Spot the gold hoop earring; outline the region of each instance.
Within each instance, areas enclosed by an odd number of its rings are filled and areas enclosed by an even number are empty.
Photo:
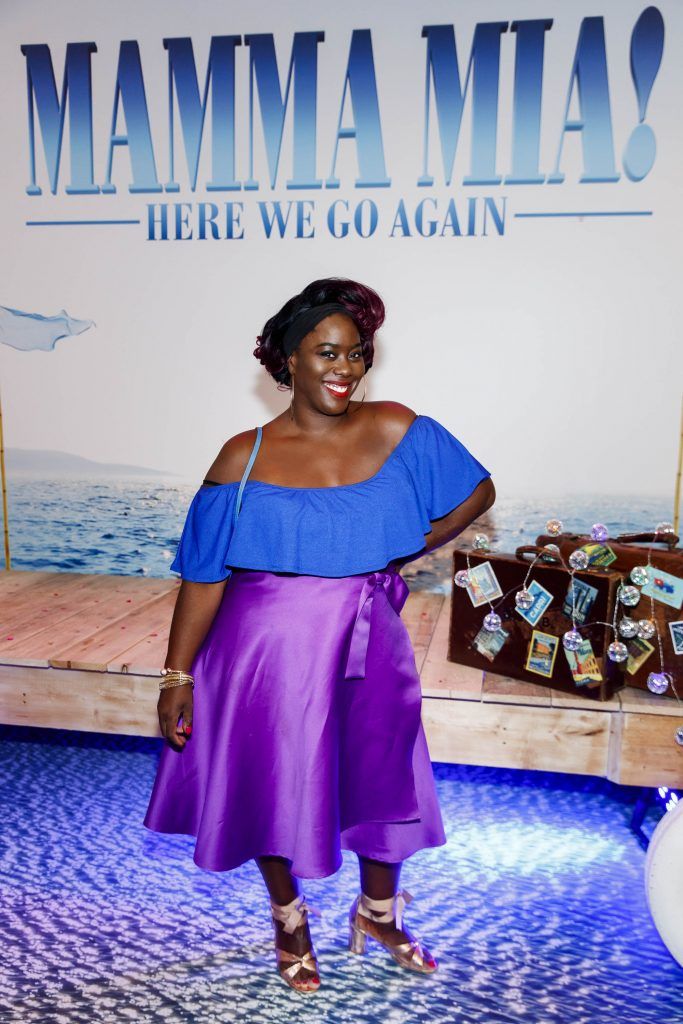
[[[294,418],[293,411],[293,406],[292,408],[294,393],[294,378],[292,378],[291,389],[291,396],[289,409],[290,413],[290,418],[292,419]]]
[[[360,402],[359,405],[363,402],[366,396],[367,391],[366,374],[363,375],[364,387],[364,392],[363,397]]]

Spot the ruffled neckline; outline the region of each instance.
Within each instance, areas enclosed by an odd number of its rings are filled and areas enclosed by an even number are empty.
[[[371,476],[361,481],[349,484],[314,487],[280,485],[248,478],[245,483],[245,489],[249,486],[260,486],[279,491],[311,492],[324,491],[339,491],[352,489],[376,481],[388,467],[412,434],[415,424],[422,418],[422,414],[417,414],[409,426],[403,436],[377,471]],[[219,488],[239,487],[241,481],[232,481],[222,484],[201,485],[200,489],[205,488],[207,492],[215,491]]]

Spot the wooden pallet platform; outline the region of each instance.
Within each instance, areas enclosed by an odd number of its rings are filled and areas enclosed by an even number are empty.
[[[179,584],[177,579],[11,570],[0,572],[0,722],[10,724],[148,736],[159,736],[156,712],[158,673],[166,653],[169,626]],[[683,724],[683,709],[674,699],[627,687],[605,703],[448,662],[446,657],[451,598],[436,593],[412,591],[401,614],[412,638],[423,694],[423,720],[433,761],[596,775],[626,785],[683,787],[683,748],[674,742],[674,731]]]

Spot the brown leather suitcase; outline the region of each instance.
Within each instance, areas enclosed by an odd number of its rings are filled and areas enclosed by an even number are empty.
[[[680,539],[674,534],[658,534],[656,538],[654,533],[623,534],[600,543],[592,540],[590,536],[565,532],[555,536],[541,534],[537,539],[537,545],[556,544],[565,560],[576,549],[585,546],[591,564],[601,563],[611,570],[619,573],[627,584],[631,584],[630,573],[635,566],[646,566],[649,556],[655,582],[651,592],[647,589],[636,606],[620,610],[618,622],[624,617],[636,620],[651,619],[655,622],[657,633],[649,639],[619,637],[629,649],[630,656],[626,666],[626,685],[646,689],[649,672],[662,672],[657,634],[661,640],[664,670],[672,675],[674,688],[683,696],[683,610],[677,600],[678,589],[670,577],[683,580],[683,549],[677,546]],[[676,699],[671,687],[662,695]]]
[[[612,662],[607,655],[607,648],[614,638],[611,628],[603,624],[612,622],[620,574],[605,569],[589,570],[574,573],[578,629],[583,639],[581,649],[567,653],[562,642],[562,636],[572,628],[569,588],[573,577],[556,559],[551,562],[541,548],[530,545],[518,548],[515,554],[455,550],[453,556],[453,575],[469,566],[474,578],[471,587],[453,586],[448,655],[450,661],[524,680],[600,701],[609,700],[615,691],[625,685],[624,663]],[[522,587],[534,557],[539,557],[531,569],[527,586],[533,593],[534,605],[523,613],[516,607],[515,595]],[[492,634],[483,628],[483,618],[490,610],[487,594],[502,621],[500,630]]]

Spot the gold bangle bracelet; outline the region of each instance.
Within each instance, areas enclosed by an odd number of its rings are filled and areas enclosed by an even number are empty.
[[[174,679],[173,681],[167,682],[161,682],[159,685],[159,689],[162,690],[179,686],[184,685],[190,685],[194,690],[194,681],[190,679]]]
[[[194,689],[194,679],[192,675],[179,670],[175,670],[165,667],[160,671],[160,675],[164,678],[158,683],[161,690],[181,685],[191,685]]]

